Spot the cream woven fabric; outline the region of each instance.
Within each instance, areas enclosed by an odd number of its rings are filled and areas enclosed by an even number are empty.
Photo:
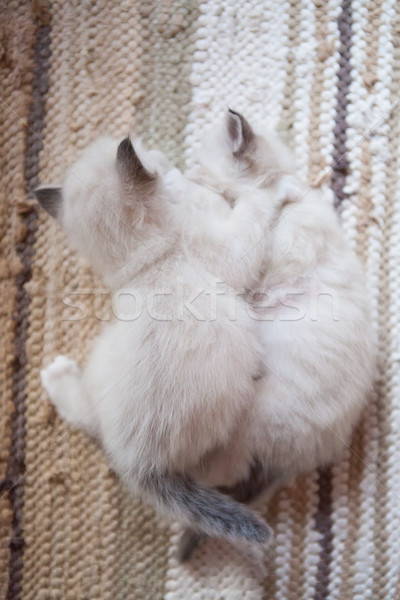
[[[211,0],[207,2],[124,0],[82,2],[13,0],[3,5],[0,41],[1,94],[0,127],[0,315],[2,336],[0,346],[0,536],[0,598],[32,600],[162,600],[396,600],[400,598],[400,112],[400,6],[393,0]],[[179,528],[160,523],[151,510],[127,495],[110,471],[99,448],[83,434],[71,431],[53,412],[40,385],[39,369],[61,352],[83,362],[101,323],[111,317],[107,293],[70,251],[55,224],[31,204],[28,193],[40,182],[61,183],[66,169],[89,141],[102,132],[121,137],[132,130],[163,149],[179,166],[190,165],[198,136],[209,121],[220,118],[227,105],[251,117],[263,117],[283,133],[296,155],[304,177],[313,182],[322,177],[330,178],[346,234],[365,264],[379,342],[380,377],[375,395],[341,463],[323,472],[312,473],[278,495],[264,513],[276,531],[276,548],[271,555],[217,541],[206,542],[189,566],[179,566],[174,557]]]

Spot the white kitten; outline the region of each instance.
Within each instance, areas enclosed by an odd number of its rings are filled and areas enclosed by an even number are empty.
[[[59,356],[42,374],[42,382],[62,417],[100,439],[113,467],[132,490],[147,497],[165,513],[188,523],[209,534],[267,543],[272,538],[269,526],[243,506],[218,492],[201,486],[192,479],[199,467],[216,448],[225,447],[236,437],[254,404],[256,396],[256,380],[262,368],[262,351],[256,336],[257,325],[243,299],[236,297],[235,289],[245,289],[255,284],[263,257],[262,246],[242,262],[241,258],[265,231],[266,214],[271,210],[262,196],[240,202],[224,216],[220,228],[211,220],[208,230],[201,231],[203,253],[200,260],[187,249],[181,207],[171,191],[165,158],[157,152],[147,152],[138,144],[135,151],[129,138],[119,143],[103,138],[91,146],[68,174],[63,188],[41,188],[35,193],[42,206],[61,223],[73,245],[83,253],[113,291],[123,287],[126,293],[132,293],[142,304],[141,316],[131,321],[117,321],[105,329],[98,339],[86,366],[81,373],[74,361]],[[230,274],[234,288],[219,281],[210,270],[220,263]]]
[[[134,150],[128,138],[120,144],[104,139],[91,146],[69,173],[63,190],[49,188],[37,190],[38,201],[59,220],[72,241],[89,259],[111,289],[131,288],[143,303],[140,319],[130,322],[117,322],[104,330],[82,375],[73,362],[60,356],[42,374],[43,383],[62,416],[100,438],[113,466],[134,492],[142,493],[164,512],[205,533],[266,543],[271,538],[269,527],[240,504],[207,486],[220,487],[240,502],[252,501],[263,491],[271,492],[295,474],[332,461],[347,441],[373,382],[374,367],[372,335],[360,266],[346,244],[333,211],[319,191],[303,189],[291,172],[292,161],[278,141],[255,134],[242,116],[230,110],[225,128],[208,145],[200,165],[187,177],[169,168],[161,153],[145,151],[140,145]],[[181,556],[187,559],[199,538],[187,534]],[[255,291],[261,292],[262,306],[257,305]]]
[[[275,470],[295,473],[331,462],[349,439],[353,427],[372,388],[375,371],[375,345],[362,269],[358,260],[347,244],[329,197],[322,190],[304,187],[295,176],[291,156],[277,140],[256,135],[241,114],[231,112],[236,118],[238,145],[233,157],[221,136],[214,141],[202,155],[202,162],[189,176],[198,183],[214,188],[235,203],[253,200],[263,193],[267,203],[272,196],[275,210],[263,215],[268,219],[268,234],[258,243],[266,252],[259,283],[246,298],[254,307],[264,351],[265,376],[258,381],[258,398],[250,425],[253,454]],[[230,283],[229,273],[224,272],[225,282]],[[247,258],[257,248],[248,248]],[[194,227],[193,238],[197,235]]]
[[[264,214],[268,225],[268,234],[245,252],[245,260],[261,246],[265,253],[263,267],[257,286],[247,293],[247,299],[253,306],[263,344],[264,375],[257,381],[257,399],[241,424],[240,432],[230,443],[210,454],[197,475],[210,485],[233,484],[237,499],[254,500],[263,490],[269,496],[281,485],[300,473],[334,462],[346,444],[372,389],[375,372],[375,346],[361,266],[346,242],[330,200],[322,190],[306,188],[294,176],[294,160],[274,135],[258,136],[240,114],[230,111],[229,124],[234,152],[226,142],[226,137],[218,133],[207,140],[200,157],[200,163],[188,174],[189,182],[175,177],[175,191],[182,187],[182,197],[198,198],[196,185],[218,193],[220,206],[225,198],[233,206],[244,201],[251,202],[263,195],[266,202],[271,202],[271,211]],[[222,210],[214,196],[214,207],[209,201],[198,207],[197,219],[192,219],[191,248],[201,261],[204,231],[213,211],[217,215]],[[235,286],[231,271],[219,263],[215,267],[215,274],[223,277],[225,282]],[[187,557],[197,540],[188,536],[183,554]]]

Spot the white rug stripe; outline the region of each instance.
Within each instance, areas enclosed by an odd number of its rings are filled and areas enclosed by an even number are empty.
[[[319,535],[315,528],[315,521],[313,517],[317,509],[318,499],[318,492],[317,473],[315,472],[308,476],[309,485],[307,489],[307,495],[306,499],[307,507],[307,520],[305,530],[305,540],[304,563],[300,567],[304,573],[304,587],[302,596],[303,600],[308,600],[314,597],[316,581],[317,568],[320,556],[320,550]]]
[[[368,217],[368,247],[366,261],[366,272],[367,284],[374,307],[374,323],[377,328],[377,314],[379,310],[379,287],[380,267],[383,237],[383,231],[380,225],[384,212],[386,192],[385,165],[388,155],[388,122],[381,119],[390,112],[391,55],[390,48],[390,28],[388,23],[382,22],[379,28],[380,32],[377,71],[377,78],[380,82],[367,97],[371,123],[379,123],[370,142],[371,169],[372,173],[370,185],[372,206],[372,211]],[[375,558],[374,551],[375,502],[377,497],[377,477],[381,477],[384,473],[377,473],[376,466],[378,458],[378,438],[379,434],[376,405],[373,401],[369,406],[366,414],[364,432],[364,460],[366,464],[360,485],[361,497],[361,513],[360,528],[355,559],[353,595],[355,600],[361,600],[372,597]],[[383,19],[387,18],[390,1],[384,4],[381,15]]]
[[[350,451],[347,450],[341,463],[333,467],[332,496],[332,521],[333,545],[331,559],[331,573],[329,587],[329,600],[342,600],[341,592],[343,568],[343,553],[345,549],[345,544],[348,534],[349,513],[348,500],[348,486]]]
[[[276,600],[286,600],[290,581],[290,559],[293,536],[293,513],[291,503],[287,491],[283,490],[279,504],[279,512],[278,521],[275,528],[276,546],[275,570],[276,582]]]
[[[212,0],[200,4],[199,28],[197,34],[191,78],[193,89],[193,109],[187,126],[186,147],[186,156],[187,166],[191,165],[193,158],[193,152],[198,146],[204,128],[221,120],[227,107],[243,112],[249,119],[265,120],[271,128],[275,128],[279,118],[286,66],[287,45],[286,40],[287,27],[286,23],[287,3],[260,3],[256,0],[243,3],[238,0],[231,2],[219,0]]]
[[[301,22],[300,40],[296,50],[295,89],[293,101],[295,109],[294,127],[294,137],[293,148],[297,163],[299,173],[303,180],[307,180],[308,173],[309,153],[309,143],[310,95],[313,76],[313,69],[316,56],[316,40],[314,35],[315,25],[314,6],[312,0],[303,0],[298,3],[299,9],[299,13],[298,17]]]
[[[329,51],[331,47],[334,51],[326,58],[323,79],[323,90],[321,100],[321,120],[319,126],[319,130],[321,142],[321,151],[327,166],[332,166],[334,144],[334,126],[336,114],[337,90],[337,75],[339,64],[339,49],[340,43],[337,22],[341,9],[341,2],[338,0],[329,0],[329,17],[328,30],[326,33],[326,43]],[[336,85],[331,84],[335,81]]]

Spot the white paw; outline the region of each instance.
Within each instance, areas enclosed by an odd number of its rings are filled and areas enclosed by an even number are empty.
[[[69,387],[75,383],[79,377],[80,371],[76,361],[64,356],[58,355],[51,364],[40,372],[41,380],[44,387],[53,403],[59,408],[60,408],[59,404],[62,400],[68,387]]]
[[[47,392],[51,395],[51,390],[59,384],[60,380],[70,376],[76,377],[79,376],[79,368],[76,361],[62,355],[60,355],[55,358],[51,364],[40,372],[42,382]]]

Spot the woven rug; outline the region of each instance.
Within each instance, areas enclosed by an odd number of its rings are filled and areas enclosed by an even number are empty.
[[[13,0],[2,2],[0,45],[1,87],[0,152],[0,323],[0,407],[0,599],[125,600],[324,600],[400,599],[400,6],[393,0],[248,0],[211,0],[207,2],[122,0],[32,2]],[[180,166],[190,165],[198,138],[207,123],[222,118],[227,105],[253,118],[260,117],[282,132],[296,155],[302,175],[313,182],[325,176],[336,194],[339,214],[347,236],[365,265],[379,343],[379,379],[374,400],[370,403],[341,463],[328,470],[312,473],[278,494],[263,511],[276,533],[276,548],[270,556],[215,540],[205,543],[188,567],[179,565],[174,557],[180,527],[162,523],[149,508],[127,495],[109,469],[100,448],[82,433],[72,431],[55,415],[40,384],[39,370],[61,352],[82,362],[88,354],[93,337],[111,315],[109,294],[67,247],[63,235],[52,221],[31,203],[29,192],[40,183],[61,183],[67,167],[96,135],[104,132],[121,138],[132,130],[163,150]]]

